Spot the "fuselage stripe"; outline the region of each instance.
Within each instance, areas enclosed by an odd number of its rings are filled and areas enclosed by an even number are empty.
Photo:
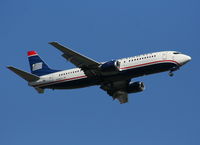
[[[164,60],[162,61],[157,61],[146,63],[141,64],[127,67],[120,68],[120,69],[124,69],[122,70],[133,68],[142,66],[156,63],[168,62],[172,62],[175,63],[180,66],[181,65],[177,62],[172,60]]]

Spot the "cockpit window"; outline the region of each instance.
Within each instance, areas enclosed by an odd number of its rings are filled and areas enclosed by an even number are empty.
[[[182,54],[179,52],[175,52],[172,54]]]

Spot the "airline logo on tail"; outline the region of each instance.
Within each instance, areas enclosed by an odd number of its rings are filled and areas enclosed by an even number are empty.
[[[36,63],[32,65],[32,70],[35,71],[41,69],[42,69],[42,67],[43,63],[41,62],[37,63]]]

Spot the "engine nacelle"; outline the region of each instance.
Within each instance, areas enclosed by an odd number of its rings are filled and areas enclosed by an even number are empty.
[[[118,61],[114,60],[113,61],[109,61],[102,64],[100,67],[101,70],[104,75],[113,74],[117,73],[119,71],[119,67],[120,63]]]
[[[130,82],[128,87],[127,88],[127,92],[130,93],[135,93],[144,91],[145,87],[144,83],[142,82]]]

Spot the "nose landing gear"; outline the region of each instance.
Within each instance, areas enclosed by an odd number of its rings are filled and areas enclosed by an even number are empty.
[[[170,77],[174,76],[174,73],[173,72],[178,70],[180,68],[178,67],[173,67],[168,74]]]
[[[171,71],[167,74],[171,77],[175,75],[174,74],[173,71]]]

